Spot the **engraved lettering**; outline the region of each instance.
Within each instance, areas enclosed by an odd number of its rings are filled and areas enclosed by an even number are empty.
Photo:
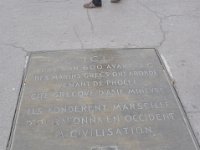
[[[27,114],[30,115],[38,115],[42,114],[43,110],[42,112],[42,108],[28,108],[27,110]]]
[[[89,137],[98,137],[115,136],[132,136],[147,135],[151,135],[153,136],[154,131],[153,133],[152,127],[125,127],[121,128],[109,128],[99,129],[91,128],[89,129],[81,128],[70,131],[68,135],[67,131],[62,133],[64,133],[64,138],[72,138]]]
[[[129,72],[129,76],[141,76],[139,77],[144,76],[157,76],[158,75],[156,71],[154,69],[153,71],[149,70],[147,71],[135,71]]]
[[[47,94],[48,96],[47,92],[39,92],[31,94],[31,99],[34,100],[46,100],[48,98]]]
[[[98,93],[100,96],[110,96],[121,95],[122,93],[122,89],[112,89],[108,90],[99,90]]]
[[[141,122],[156,121],[171,121],[175,120],[175,114],[173,113],[157,113],[155,114],[146,114],[132,115],[128,115],[124,116],[124,121],[129,122]]]
[[[140,88],[130,89],[128,90],[128,94],[133,95],[138,95],[153,94],[160,94],[164,92],[163,88],[159,88],[155,87],[157,88]]]

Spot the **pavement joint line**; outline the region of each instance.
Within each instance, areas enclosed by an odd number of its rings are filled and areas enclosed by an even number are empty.
[[[130,48],[132,47],[126,48],[122,47],[114,48],[108,47],[110,48],[106,47],[101,47],[103,48],[86,48],[82,49],[78,48],[74,49],[61,49],[57,50],[53,49],[45,50],[29,51],[28,52],[32,54],[37,53],[43,53],[50,52],[55,53],[59,52],[74,51],[79,51],[83,50],[81,51],[88,50],[92,50],[90,51],[95,50],[95,51],[98,50],[119,50],[124,49],[129,50],[142,49],[151,50],[156,48],[146,47],[136,47]]]
[[[161,59],[162,59],[162,61],[171,79],[173,83],[174,84],[175,84],[175,80],[171,71],[170,67],[167,62],[167,61],[163,55],[161,54],[159,54]]]
[[[24,86],[26,82],[25,81],[26,76],[28,69],[28,65],[30,62],[30,60],[31,52],[29,52],[26,57],[26,61],[25,66],[23,70],[23,74],[22,75],[20,88],[17,99],[17,102],[15,106],[14,114],[12,119],[11,128],[10,126],[10,131],[6,147],[6,150],[10,150],[12,142],[14,131],[17,118],[19,111],[19,107],[21,102],[20,99],[21,101],[22,91]]]
[[[186,16],[191,17],[198,17],[200,16],[196,16],[187,14],[186,15],[180,14],[164,15],[162,15],[158,12],[152,9],[143,3],[142,4],[141,0],[137,0],[138,4],[140,5],[153,14],[154,14],[154,15],[159,21],[159,25],[160,31],[162,35],[162,38],[158,45],[152,47],[156,47],[154,48],[159,49],[163,45],[167,38],[167,34],[166,36],[167,32],[164,29],[163,25],[165,20],[166,20],[173,17],[188,17]]]
[[[94,32],[94,27],[92,19],[88,9],[86,10],[87,14],[87,17],[90,24],[90,27],[93,34]]]
[[[4,43],[3,45],[12,47],[18,49],[19,49],[24,52],[27,53],[29,52],[27,49],[21,46],[16,45],[13,43]]]
[[[177,102],[180,104],[178,105],[180,110],[181,110],[181,113],[185,116],[187,117],[184,117],[184,122],[189,129],[190,129],[189,132],[193,140],[194,143],[195,141],[196,148],[197,150],[200,146],[200,144],[198,140],[196,139],[198,139],[196,133],[195,135],[195,131],[191,123],[189,118],[189,114],[187,113],[183,104],[179,95],[175,82],[176,81],[171,78],[166,66],[158,50],[156,48],[155,51],[157,55],[161,65],[162,65],[164,73],[166,73],[167,76],[171,83],[171,86],[177,99]]]
[[[74,25],[73,30],[80,44],[82,50],[83,48],[84,50],[84,45],[77,30],[75,26]]]
[[[166,33],[163,28],[163,22],[164,20],[162,16],[157,12],[153,10],[149,7],[147,6],[139,0],[137,0],[138,4],[153,14],[154,14],[154,15],[159,21],[159,25],[160,31],[162,35],[162,39],[161,40],[157,46],[154,47],[157,48],[157,49],[161,47],[166,40]]]
[[[161,65],[163,68],[163,69],[167,74],[173,86],[175,86],[175,82],[176,83],[171,71],[171,70],[166,60],[163,56],[163,54],[162,56],[156,48],[155,51],[159,60]]]

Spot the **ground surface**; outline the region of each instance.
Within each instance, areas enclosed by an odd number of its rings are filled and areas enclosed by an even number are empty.
[[[198,140],[200,141],[200,68],[200,0],[169,0],[165,1],[157,0],[124,0],[119,4],[112,4],[107,0],[103,0],[103,8],[88,10],[82,8],[83,0],[0,0],[0,150],[5,150],[10,131],[13,116],[19,94],[24,67],[26,63],[26,56],[29,51],[54,50],[70,49],[93,48],[157,48],[163,59],[170,73],[174,80],[175,86],[186,111]]]

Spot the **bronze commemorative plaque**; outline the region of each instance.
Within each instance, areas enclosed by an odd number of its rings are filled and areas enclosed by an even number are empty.
[[[185,115],[182,107],[172,86],[165,70],[155,50],[153,49],[104,49],[100,50],[82,50],[51,52],[43,52],[31,53],[20,96],[8,148],[12,150],[199,150],[198,145]]]

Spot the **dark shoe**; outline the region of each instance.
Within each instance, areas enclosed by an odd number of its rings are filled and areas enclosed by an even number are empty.
[[[117,3],[121,0],[111,0],[111,3]]]
[[[101,7],[101,5],[96,6],[92,1],[83,5],[84,8],[94,8]]]

